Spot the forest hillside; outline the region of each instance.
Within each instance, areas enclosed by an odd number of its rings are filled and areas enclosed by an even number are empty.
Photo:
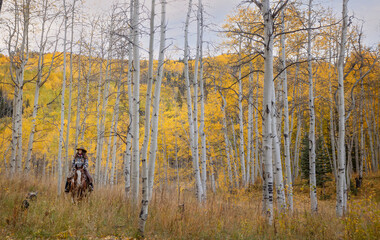
[[[348,11],[349,0],[339,1],[341,9],[327,9],[317,0],[243,1],[226,18],[223,25],[216,28],[207,12],[207,0],[186,1],[186,11],[183,15],[183,27],[178,29],[183,46],[172,46],[173,40],[168,35],[171,25],[170,3],[165,0],[144,2],[137,0],[114,2],[108,11],[101,14],[87,12],[84,2],[77,0],[15,0],[0,4],[0,28],[3,33],[0,58],[0,209],[0,234],[15,238],[63,238],[144,237],[156,239],[326,239],[378,239],[380,235],[379,194],[380,140],[380,44],[370,46],[366,44],[363,24]],[[211,31],[218,33],[219,43],[206,40]]]

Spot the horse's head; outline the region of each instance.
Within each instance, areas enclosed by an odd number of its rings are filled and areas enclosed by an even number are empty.
[[[76,168],[75,170],[75,174],[73,180],[73,184],[74,182],[75,187],[82,187],[83,183],[85,180],[85,176],[83,168]]]
[[[77,177],[76,181],[78,186],[81,186],[81,183],[82,173],[80,169],[77,169],[76,172]]]

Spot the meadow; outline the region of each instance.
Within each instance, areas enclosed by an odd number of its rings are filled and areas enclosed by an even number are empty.
[[[283,214],[276,212],[274,225],[268,225],[262,213],[262,191],[260,185],[231,192],[219,191],[215,193],[209,193],[206,204],[199,205],[191,190],[182,190],[179,201],[176,187],[164,187],[155,189],[150,208],[150,214],[148,218],[145,235],[146,239],[380,239],[380,174],[367,176],[364,181],[362,187],[351,193],[348,206],[349,212],[342,218],[337,218],[335,213],[334,184],[331,183],[323,189],[318,189],[319,199],[318,214],[311,214],[307,182],[297,181],[294,186],[295,198],[295,208],[293,214]],[[133,207],[126,196],[122,185],[104,188],[97,188],[86,201],[73,205],[69,196],[64,194],[57,196],[56,183],[55,179],[29,177],[28,179],[21,177],[12,179],[0,176],[0,235],[7,239],[130,239],[137,238],[138,212],[140,208]],[[21,203],[29,191],[38,191],[37,200],[31,201],[28,210],[22,210]]]

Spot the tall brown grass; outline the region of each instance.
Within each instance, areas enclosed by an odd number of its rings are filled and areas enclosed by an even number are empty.
[[[261,211],[261,190],[259,186],[230,193],[220,191],[214,194],[209,193],[207,203],[200,206],[191,192],[183,191],[178,206],[177,190],[168,188],[156,189],[151,203],[149,207],[149,214],[145,236],[149,239],[380,239],[380,192],[378,191],[380,180],[379,176],[373,176],[366,181],[356,197],[350,201],[350,212],[345,218],[337,218],[335,214],[335,199],[319,201],[318,214],[310,215],[308,191],[305,184],[298,184],[295,188],[295,210],[292,215],[277,213],[272,227],[268,225]],[[17,239],[32,238],[82,238],[86,239],[107,237],[127,239],[136,236],[139,208],[131,205],[129,200],[125,196],[122,185],[105,188],[97,188],[89,198],[77,205],[72,204],[69,196],[64,194],[57,196],[56,179],[28,178],[15,178],[9,179],[3,176],[0,179],[0,236]],[[38,191],[38,197],[36,201],[30,203],[28,210],[23,211],[20,206],[28,191]],[[326,191],[330,191],[335,188],[331,184]]]

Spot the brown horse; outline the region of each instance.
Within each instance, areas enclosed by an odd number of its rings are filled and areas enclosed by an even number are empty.
[[[70,180],[71,184],[70,185],[70,190],[72,198],[72,201],[74,204],[80,201],[87,196],[88,190],[88,185],[86,180],[86,176],[84,172],[83,168],[77,168],[75,171],[74,178],[73,176]]]

